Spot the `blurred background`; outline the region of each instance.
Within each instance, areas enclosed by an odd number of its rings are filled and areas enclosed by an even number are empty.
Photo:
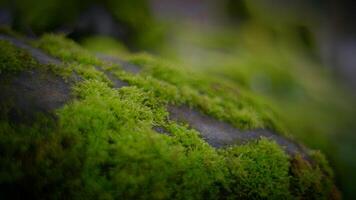
[[[356,50],[356,4],[351,0],[135,0],[67,0],[0,0],[0,25],[6,26],[25,34],[29,37],[37,37],[46,32],[63,33],[92,50],[101,50],[137,52],[146,51],[164,58],[182,66],[196,68],[202,72],[228,79],[240,87],[251,90],[262,97],[278,113],[292,135],[311,148],[319,149],[326,154],[335,170],[336,181],[345,199],[356,199]]]

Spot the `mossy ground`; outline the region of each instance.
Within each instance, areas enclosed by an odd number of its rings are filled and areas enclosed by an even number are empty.
[[[252,94],[242,89],[236,92],[236,84],[198,74],[193,71],[186,71],[147,55],[127,55],[127,60],[143,67],[143,71],[136,75],[125,72],[116,64],[104,62],[75,43],[61,36],[53,35],[46,35],[34,44],[64,61],[61,68],[52,66],[54,73],[70,80],[72,73],[79,75],[81,81],[75,81],[72,90],[73,99],[64,106],[55,111],[56,121],[40,115],[31,126],[13,123],[6,118],[7,113],[3,113],[0,124],[1,169],[0,173],[1,191],[4,195],[14,195],[47,199],[61,199],[65,198],[84,199],[230,199],[238,198],[265,199],[292,199],[297,198],[326,199],[330,197],[332,190],[332,175],[325,160],[320,156],[311,164],[304,160],[295,159],[302,164],[291,164],[291,158],[273,141],[263,139],[243,145],[220,149],[211,148],[200,136],[198,132],[168,119],[167,104],[188,104],[222,120],[228,121],[238,128],[248,129],[255,128],[271,128],[278,131],[282,129],[271,110],[266,107]],[[19,66],[24,65],[21,51],[10,45],[0,46],[0,52],[15,49],[14,53],[1,54],[0,59],[10,63],[20,62]],[[130,85],[119,89],[113,88],[110,80],[95,66],[110,71],[123,81],[127,81]],[[154,131],[153,127],[158,125],[167,129],[171,135],[160,134]],[[0,75],[6,76],[6,71]]]

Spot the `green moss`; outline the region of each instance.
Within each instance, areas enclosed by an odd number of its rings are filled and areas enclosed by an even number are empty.
[[[140,75],[133,75],[122,70],[117,66],[103,62],[67,39],[50,35],[43,38],[36,44],[52,54],[66,61],[61,68],[53,69],[60,74],[76,73],[82,81],[76,83],[72,90],[74,99],[56,111],[57,122],[45,117],[35,120],[32,126],[13,124],[2,118],[0,124],[1,157],[0,184],[4,185],[2,193],[10,195],[19,191],[30,197],[44,199],[61,199],[65,198],[84,199],[215,199],[221,198],[282,199],[302,196],[289,187],[293,185],[299,188],[306,186],[316,188],[326,179],[319,179],[318,171],[309,173],[311,178],[306,178],[297,173],[289,173],[289,158],[276,143],[265,139],[243,145],[218,150],[211,147],[200,137],[198,132],[168,120],[167,103],[189,103],[196,106],[206,104],[217,109],[218,102],[234,98],[245,102],[239,106],[260,104],[253,99],[249,99],[247,93],[240,99],[228,92],[232,89],[223,84],[222,90],[207,89],[210,82],[205,79],[194,81],[189,77],[183,80],[182,72],[174,68],[156,74],[152,72],[144,72]],[[123,80],[127,81],[133,85],[116,89],[112,88],[108,79],[93,66],[101,64],[103,69],[111,71]],[[328,165],[320,155],[316,154],[319,168],[326,174],[331,173],[328,169]],[[171,135],[159,134],[152,130],[154,126],[164,127]],[[170,81],[167,77],[176,72],[178,77]],[[226,96],[219,94],[227,90]]]
[[[138,54],[128,58],[129,61],[143,67],[142,74],[146,76],[152,76],[157,79],[167,82],[176,86],[180,91],[182,96],[186,98],[186,103],[199,108],[205,112],[218,118],[229,122],[242,129],[265,128],[269,128],[277,131],[283,133],[285,132],[281,124],[277,123],[276,117],[273,110],[272,110],[255,96],[251,94],[238,85],[228,81],[220,77],[215,77],[200,71],[195,71],[190,68],[180,66],[176,66],[166,61],[144,54]]]
[[[330,199],[333,192],[332,172],[329,166],[326,162],[324,157],[319,153],[315,153],[316,157],[313,158],[319,157],[315,160],[318,164],[312,165],[307,162],[302,158],[300,156],[296,156],[292,161],[291,172],[292,177],[291,186],[292,193],[296,196],[301,198],[320,199]]]
[[[266,139],[261,139],[260,141],[241,146],[229,148],[224,153],[227,158],[228,167],[231,177],[231,191],[235,198],[250,199],[288,199],[292,197],[289,191],[289,176],[288,172],[289,168],[289,162],[288,157],[278,145],[274,142],[269,141]]]
[[[104,36],[92,36],[94,37],[89,37],[82,40],[81,42],[82,46],[91,51],[95,53],[100,53],[108,55],[124,55],[128,53],[128,51],[126,47],[121,43],[113,38]]]
[[[0,74],[3,73],[8,73],[6,72],[14,73],[22,70],[27,68],[28,69],[33,67],[37,64],[33,58],[26,52],[17,48],[10,43],[10,42],[2,40],[0,40]]]
[[[186,152],[179,142],[173,142],[174,138],[154,133],[151,129],[154,120],[161,121],[166,112],[152,112],[154,106],[147,101],[147,96],[140,90],[134,87],[128,87],[117,91],[98,81],[86,81],[74,89],[81,100],[67,106],[59,113],[63,130],[71,135],[81,135],[85,133],[83,144],[87,145],[87,161],[83,171],[87,189],[95,198],[98,193],[107,193],[113,197],[136,198],[140,196],[157,199],[173,197],[176,195],[201,197],[203,193],[207,192],[216,178],[214,173],[220,166],[213,160],[208,160],[209,155],[205,155],[201,152],[191,151],[190,153]],[[192,187],[199,182],[203,184],[196,188]],[[207,163],[200,163],[201,159],[206,159]],[[101,170],[101,166],[106,167]]]
[[[100,66],[107,70],[111,70],[116,74],[118,78],[143,88],[154,91],[156,95],[170,103],[180,104],[184,103],[198,108],[215,117],[229,122],[241,129],[268,128],[275,130],[281,133],[285,133],[284,128],[277,121],[273,111],[255,97],[246,91],[235,89],[239,86],[220,78],[216,78],[184,68],[184,69],[177,67],[165,61],[160,60],[146,54],[131,55],[124,55],[128,60],[133,63],[143,67],[143,71],[138,75],[133,75],[122,71],[119,66],[112,66],[108,63],[101,61],[84,49],[62,36],[54,35],[44,35],[35,45],[42,48],[51,54],[60,58],[68,62],[77,62],[82,64],[86,64]]]
[[[36,46],[43,49],[52,55],[53,55],[60,58],[64,61],[67,62],[76,61],[81,64],[95,65],[99,65],[101,63],[100,62],[97,58],[81,48],[74,42],[72,40],[66,39],[64,35],[45,34],[41,39],[35,42],[35,46]]]

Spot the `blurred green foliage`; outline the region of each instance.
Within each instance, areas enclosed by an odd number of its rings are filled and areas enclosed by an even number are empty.
[[[1,5],[14,11],[14,26],[17,30],[39,34],[55,30],[59,30],[66,26],[70,27],[76,23],[80,14],[91,6],[103,6],[113,17],[118,26],[123,26],[117,28],[125,28],[128,32],[124,38],[134,49],[154,49],[159,47],[164,37],[164,32],[163,27],[154,20],[147,1],[145,0],[106,0],[102,1],[96,0],[87,0],[83,1],[79,0],[73,0],[69,1],[65,0],[1,0],[0,5]]]

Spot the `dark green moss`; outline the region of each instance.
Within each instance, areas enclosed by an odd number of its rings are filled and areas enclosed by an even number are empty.
[[[299,197],[302,199],[308,198],[309,199],[334,199],[335,197],[332,179],[333,177],[332,172],[324,157],[320,153],[316,152],[314,157],[316,164],[314,165],[309,164],[307,161],[303,160],[300,156],[296,156],[292,161],[291,172],[292,177],[291,182],[291,190],[294,195]]]
[[[10,43],[10,42],[2,40],[0,40],[0,74],[3,73],[14,73],[20,71],[24,69],[28,69],[32,68],[37,64],[33,58],[26,52],[17,48]]]
[[[51,54],[57,57],[62,59],[63,61],[68,62],[75,61],[81,64],[94,65],[98,65],[102,63],[94,56],[87,51],[86,51],[81,48],[74,42],[72,40],[66,39],[64,35],[45,34],[40,40],[35,42],[35,46],[41,48]]]

